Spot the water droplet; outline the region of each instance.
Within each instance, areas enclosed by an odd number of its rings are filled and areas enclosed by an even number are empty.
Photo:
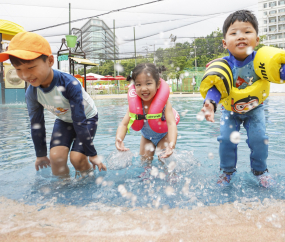
[[[40,129],[41,127],[42,126],[38,123],[36,123],[32,125],[32,129]]]
[[[61,97],[56,95],[56,96],[53,97],[54,101],[58,103],[59,102],[61,101]]]
[[[196,118],[198,121],[203,121],[205,117],[204,112],[201,111],[197,113]]]
[[[125,197],[127,195],[127,191],[124,185],[119,185],[118,188],[119,193],[120,192],[123,197]]]
[[[57,88],[60,92],[64,92],[65,91],[65,87],[61,86],[58,86]]]
[[[265,145],[268,145],[269,144],[269,140],[267,139],[265,139],[264,142]]]
[[[123,72],[124,70],[123,66],[119,63],[116,63],[115,66],[115,70],[119,72]]]
[[[177,164],[173,161],[171,161],[168,166],[168,171],[171,172],[173,171],[176,165]]]
[[[238,144],[240,141],[240,133],[237,131],[233,131],[230,136],[230,141],[235,144]]]
[[[167,196],[174,195],[174,188],[173,188],[169,186],[167,188],[166,186],[165,192]]]
[[[211,153],[208,153],[208,157],[209,159],[213,159],[214,157],[213,153],[209,152]]]
[[[182,117],[183,115],[183,117],[187,114],[188,110],[186,110],[182,112],[181,115]]]
[[[102,183],[103,179],[103,177],[98,177],[95,182],[95,183],[99,185],[100,184]]]
[[[159,176],[160,179],[164,179],[166,177],[165,173],[161,172],[160,171]]]
[[[54,140],[53,143],[55,145],[57,145],[61,143],[60,140]]]
[[[154,151],[155,148],[153,144],[151,143],[149,143],[145,145],[145,149],[150,151]]]
[[[151,172],[150,174],[155,177],[159,176],[158,175],[158,169],[156,167],[152,167]]]
[[[249,55],[251,55],[253,51],[253,49],[250,45],[246,50],[246,54]]]

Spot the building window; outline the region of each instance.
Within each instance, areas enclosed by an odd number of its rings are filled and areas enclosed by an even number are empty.
[[[276,1],[272,2],[270,2],[269,5],[269,7],[275,7],[276,5]]]
[[[285,21],[285,15],[281,16],[280,15],[278,19],[281,23],[281,21]]]
[[[278,4],[281,5],[285,5],[285,0],[280,0],[282,1],[278,1]]]
[[[264,24],[267,24],[267,20],[264,20]]]
[[[276,26],[270,26],[269,28],[269,32],[276,31]]]
[[[264,13],[265,17],[267,14],[266,10]]]
[[[277,13],[277,11],[275,10],[271,10],[273,11],[269,11],[269,15],[272,15]]]
[[[281,13],[285,12],[285,9],[279,9],[279,13]]]
[[[279,25],[278,30],[280,31],[285,30],[285,25]]]
[[[269,38],[271,40],[277,39],[277,36],[275,35],[270,35]]]
[[[264,28],[264,32],[267,32],[267,28]]]
[[[269,21],[269,23],[276,23],[276,18],[270,18]]]
[[[267,3],[264,3],[263,7],[266,8],[267,8]]]

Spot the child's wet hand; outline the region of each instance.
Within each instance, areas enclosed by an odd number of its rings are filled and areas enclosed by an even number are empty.
[[[123,142],[121,138],[116,138],[116,143],[115,141],[116,148],[120,151],[127,151],[130,149],[125,147]]]
[[[207,100],[206,100],[204,105],[202,109],[200,110],[204,113],[205,117],[206,120],[212,122],[214,122],[214,105]]]
[[[49,165],[50,167],[50,162],[49,158],[45,156],[46,157],[37,157],[37,159],[36,157],[35,168],[38,172],[41,167],[42,170],[45,166],[46,169]]]
[[[89,156],[89,160],[92,164],[93,165],[93,169],[96,170],[96,166],[98,166],[99,171],[101,172],[101,170],[107,171],[107,170],[106,166],[102,163],[101,158],[97,155],[95,156]]]
[[[174,149],[173,145],[174,146],[172,142],[170,142],[168,146],[166,148],[165,152],[164,152],[158,157],[163,158],[167,158],[172,155]]]

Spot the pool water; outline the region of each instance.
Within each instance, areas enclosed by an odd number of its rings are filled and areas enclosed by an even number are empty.
[[[281,103],[285,103],[285,97],[276,97],[272,96],[265,103],[265,109],[267,132],[269,139],[269,148],[268,169],[278,184],[273,188],[267,189],[259,186],[254,177],[250,172],[249,149],[245,141],[246,137],[246,130],[241,126],[241,138],[238,151],[238,172],[228,187],[218,187],[216,183],[219,173],[219,161],[217,137],[219,133],[220,107],[215,116],[215,123],[197,120],[196,116],[201,108],[203,102],[202,98],[170,98],[172,105],[180,114],[181,118],[178,128],[178,138],[175,153],[162,164],[155,155],[152,165],[152,170],[146,170],[146,174],[143,178],[139,177],[145,170],[146,164],[142,164],[139,157],[140,133],[132,130],[125,138],[125,146],[131,149],[125,153],[118,153],[114,145],[116,130],[127,109],[127,99],[95,100],[99,115],[99,121],[97,133],[94,142],[97,151],[102,157],[108,168],[107,172],[96,172],[84,178],[75,177],[75,171],[70,162],[68,162],[70,169],[70,179],[64,179],[53,176],[49,167],[38,172],[34,169],[35,154],[30,133],[30,127],[26,104],[0,106],[0,192],[2,196],[30,204],[42,204],[39,209],[43,209],[48,205],[59,204],[83,206],[93,204],[96,210],[101,203],[110,206],[168,208],[178,207],[191,209],[196,206],[220,205],[228,202],[262,201],[266,198],[285,199],[285,161],[285,140],[283,124],[285,119],[285,109]],[[48,145],[53,127],[54,118],[51,113],[45,112]]]

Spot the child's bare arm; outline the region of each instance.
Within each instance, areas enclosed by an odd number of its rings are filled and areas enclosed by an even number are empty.
[[[168,99],[166,106],[165,112],[165,116],[168,128],[168,145],[165,152],[161,157],[162,158],[166,158],[170,156],[173,152],[173,150],[175,147],[177,139],[177,127],[174,115],[172,110],[172,106],[169,100]]]
[[[207,121],[214,122],[214,105],[208,100],[206,100],[202,109],[200,110],[205,114],[205,118]]]
[[[116,148],[120,151],[125,151],[129,150],[128,148],[124,147],[124,145],[123,141],[125,137],[126,133],[128,129],[128,124],[130,119],[129,114],[129,110],[127,110],[127,112],[119,126],[118,126],[116,134],[116,138],[115,142]]]

